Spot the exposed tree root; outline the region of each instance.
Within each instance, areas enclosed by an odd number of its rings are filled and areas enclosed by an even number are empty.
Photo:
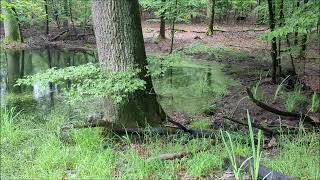
[[[143,128],[118,128],[112,123],[104,120],[100,120],[92,119],[87,123],[69,124],[62,127],[60,132],[61,134],[66,132],[71,129],[102,127],[111,131],[117,134],[144,134],[145,132],[156,133],[160,135],[177,134],[182,131],[189,134],[192,138],[196,137],[205,138],[214,138],[214,132],[200,130],[194,129],[189,129],[184,126],[181,124],[170,119],[167,121],[169,122],[177,126],[178,127],[151,127],[147,129]]]
[[[249,88],[246,88],[247,93],[249,97],[256,105],[265,110],[270,112],[281,116],[292,117],[303,120],[315,126],[319,127],[320,125],[319,119],[318,118],[309,116],[305,114],[293,112],[288,112],[279,110],[268,105],[254,98],[253,94],[252,93]]]

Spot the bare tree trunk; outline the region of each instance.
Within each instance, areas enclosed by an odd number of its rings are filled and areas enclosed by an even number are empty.
[[[295,32],[294,35],[295,33],[294,45],[296,45],[297,47],[298,43],[298,36],[299,34],[296,30]],[[300,0],[295,0],[297,1],[296,4],[296,9],[299,8],[300,4]]]
[[[305,74],[306,59],[307,42],[308,38],[308,33],[304,33],[302,38],[301,47],[300,53],[301,61],[303,62],[304,66],[304,72]],[[309,0],[304,0],[304,4],[307,4]],[[307,31],[309,30],[307,29],[306,29]]]
[[[214,16],[215,18],[214,14],[215,16],[215,0],[208,0],[207,16],[208,26],[208,28],[207,35],[212,36],[213,34]]]
[[[46,20],[46,33],[48,36],[49,32],[49,19],[48,8],[48,4],[47,0],[44,0],[45,4],[45,8]]]
[[[272,62],[272,81],[273,83],[277,83],[277,77],[278,79],[277,71],[278,67],[277,50],[277,44],[275,36],[272,40],[272,48],[271,52]],[[275,8],[273,0],[268,0],[269,18],[269,23],[271,31],[274,31],[275,27]]]
[[[69,15],[70,17],[69,12],[69,0],[63,0],[63,11],[65,18],[64,16],[63,25],[64,29],[70,30],[69,29]]]
[[[144,43],[142,31],[138,0],[110,0],[106,1],[102,0],[92,0],[92,6],[93,20],[100,65],[107,70],[105,71],[120,72],[130,70],[135,66],[141,69],[139,76],[142,79],[146,82],[146,87],[145,91],[138,91],[130,95],[126,101],[121,104],[115,104],[110,101],[110,99],[106,99],[105,114],[105,118],[110,121],[126,127],[130,127],[145,126],[147,123],[151,125],[158,125],[165,120],[165,113],[157,100],[154,91],[151,78],[147,73],[146,67],[147,63]]]
[[[281,77],[282,71],[282,66],[281,61],[282,63],[281,52],[281,38],[279,38],[278,41],[278,73]],[[281,0],[280,3],[280,20],[279,18],[280,23],[279,26],[282,27],[284,23],[284,0]]]
[[[161,39],[165,39],[166,38],[165,35],[165,27],[166,29],[165,20],[165,12],[163,12],[160,17],[160,29],[159,38]],[[165,3],[165,0],[162,0],[162,3]]]
[[[174,16],[172,20],[171,35],[171,39],[170,52],[169,51],[170,55],[173,51],[174,41],[175,27],[175,23],[177,16],[177,10],[178,0],[175,0],[175,5],[174,9],[175,7],[174,12]]]

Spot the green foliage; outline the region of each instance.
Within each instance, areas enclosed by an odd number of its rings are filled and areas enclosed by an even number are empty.
[[[153,10],[157,16],[159,16],[164,15],[165,19],[170,20],[176,18],[177,21],[185,22],[189,21],[190,17],[190,15],[195,15],[193,16],[199,15],[198,10],[199,8],[203,8],[206,7],[207,1],[208,0],[199,0],[195,1],[185,0],[164,0],[166,1],[158,0],[139,0],[140,3],[143,8],[149,10]]]
[[[21,23],[25,23],[30,24],[39,22],[43,22],[43,19],[44,21],[46,15],[44,11],[44,1],[42,0],[11,0],[13,1],[2,0],[1,3],[2,8],[4,8],[8,11],[12,11],[14,8],[15,12],[9,13],[12,15],[18,18]],[[6,17],[2,14],[0,14],[0,20],[4,20],[2,19],[7,18],[9,17]]]
[[[316,27],[319,20],[320,13],[319,9],[320,5],[320,1],[310,1],[306,4],[302,4],[299,8],[296,8],[292,14],[288,15],[285,19],[284,26],[278,27],[274,30],[275,31],[265,33],[262,37],[262,39],[269,41],[271,41],[274,37],[278,38],[282,38],[286,36],[287,34],[295,32],[305,33],[309,33],[308,31]]]
[[[182,55],[178,53],[171,53],[173,54],[165,55],[148,55],[147,60],[148,58],[148,66],[147,66],[149,73],[153,77],[160,77],[164,76],[164,74],[169,68],[175,64],[178,64],[182,62]]]
[[[297,107],[299,105],[303,104],[305,101],[306,100],[304,95],[303,95],[301,86],[297,85],[296,85],[293,92],[289,92],[287,96],[287,98],[285,102],[285,106],[286,110],[290,112],[294,111]]]
[[[71,102],[84,100],[83,99],[88,96],[93,97],[102,97],[111,96],[115,103],[120,103],[125,100],[127,96],[134,92],[138,90],[143,90],[145,86],[145,82],[137,77],[140,71],[137,69],[132,70],[123,72],[114,72],[106,73],[106,71],[96,65],[90,63],[84,65],[68,67],[61,69],[54,69],[56,68],[49,69],[44,73],[36,74],[31,76],[27,76],[25,79],[20,79],[17,81],[17,85],[28,85],[30,86],[37,83],[42,87],[46,87],[49,82],[51,82],[61,86],[65,85],[70,81],[72,82],[71,87],[64,88],[63,90]]]
[[[318,112],[320,107],[320,94],[316,92],[314,92],[311,99],[311,112]]]

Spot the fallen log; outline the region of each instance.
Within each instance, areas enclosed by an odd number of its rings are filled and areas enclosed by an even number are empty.
[[[288,112],[279,110],[268,105],[254,98],[254,97],[250,89],[248,88],[246,88],[247,93],[249,97],[256,105],[265,110],[270,112],[281,116],[292,117],[304,120],[304,121],[309,123],[313,125],[318,127],[320,126],[320,122],[319,121],[316,117],[312,117],[305,114],[293,112]]]
[[[65,30],[61,32],[57,35],[52,38],[49,39],[50,43],[52,41],[55,41],[56,40],[64,34],[68,32],[69,32],[69,30]]]
[[[258,179],[273,180],[293,180],[294,178],[287,176],[281,173],[268,168],[261,164],[259,164]],[[249,174],[251,174],[251,169],[253,169],[254,163],[254,159],[246,160],[249,159],[241,156],[238,157],[236,157],[236,162],[238,166],[245,162],[245,163],[242,169],[243,170]],[[229,158],[225,158],[224,161],[224,169],[232,168],[232,166],[231,162]]]

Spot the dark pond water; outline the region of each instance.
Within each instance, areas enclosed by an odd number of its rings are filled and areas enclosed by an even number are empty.
[[[48,86],[44,91],[40,89],[39,84],[35,83],[32,87],[21,87],[15,86],[16,80],[25,76],[43,72],[50,68],[62,68],[70,66],[75,66],[91,62],[96,64],[97,58],[94,52],[80,52],[66,51],[50,49],[35,51],[27,51],[1,50],[0,57],[0,94],[1,106],[15,107],[19,110],[29,111],[45,111],[61,104],[63,100],[59,98],[59,91],[60,87],[48,82]],[[220,66],[211,62],[199,62],[187,60],[173,66],[166,71],[163,77],[154,79],[153,82],[160,101],[165,110],[169,112],[178,111],[193,114],[201,111],[208,106],[216,98],[225,94],[228,85],[227,81],[229,81],[220,70]]]

